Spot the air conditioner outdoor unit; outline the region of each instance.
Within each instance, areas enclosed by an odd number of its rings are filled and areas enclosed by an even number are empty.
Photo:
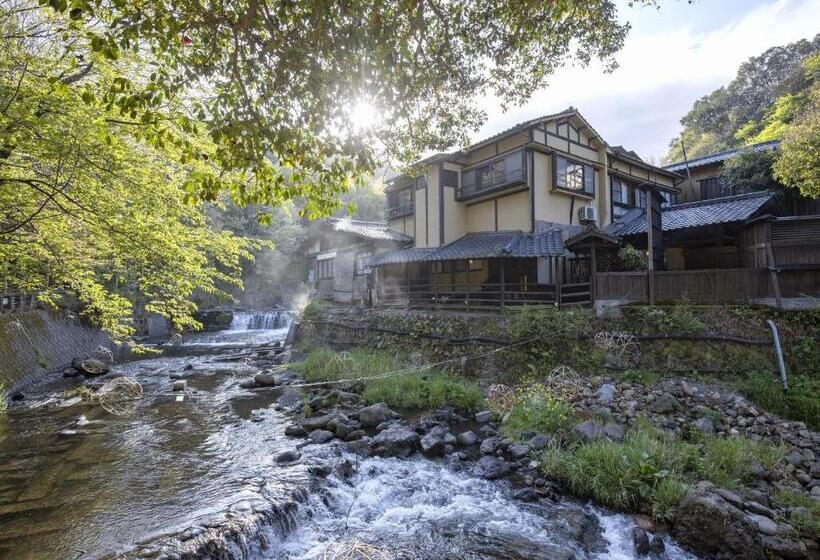
[[[584,225],[591,224],[595,224],[597,220],[597,212],[594,206],[587,205],[579,208],[578,213],[579,222]]]

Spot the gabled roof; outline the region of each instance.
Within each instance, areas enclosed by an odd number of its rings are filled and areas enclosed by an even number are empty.
[[[369,239],[376,240],[403,242],[407,242],[412,241],[412,238],[389,228],[388,224],[381,222],[373,222],[352,220],[348,218],[329,218],[323,221],[322,226],[333,231],[343,232]]]
[[[769,191],[751,193],[676,205],[662,209],[662,228],[664,232],[705,226],[710,225],[744,222],[752,217],[774,198],[775,194]],[[646,233],[646,217],[644,209],[633,209],[622,217],[619,221],[612,223],[603,230],[612,235],[627,236]]]
[[[775,149],[780,145],[780,140],[769,141],[742,147],[727,150],[696,158],[688,161],[688,167],[691,169],[722,162],[730,158],[743,151],[749,151],[760,152]],[[681,171],[685,172],[687,165],[686,161],[674,163],[664,166],[664,169],[671,171]]]

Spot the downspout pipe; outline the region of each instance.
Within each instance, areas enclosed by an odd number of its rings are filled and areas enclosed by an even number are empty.
[[[779,335],[779,332],[775,324],[772,320],[767,320],[767,324],[772,332],[773,339],[777,361],[779,371],[784,390],[785,391],[789,390],[788,382]]]

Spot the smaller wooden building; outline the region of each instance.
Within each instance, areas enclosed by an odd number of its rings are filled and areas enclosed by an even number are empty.
[[[312,223],[311,233],[302,246],[302,251],[308,261],[308,282],[316,297],[340,303],[372,305],[375,292],[375,277],[372,266],[373,259],[378,255],[404,247],[413,242],[408,236],[392,230],[383,222],[358,221],[347,218],[331,218]]]

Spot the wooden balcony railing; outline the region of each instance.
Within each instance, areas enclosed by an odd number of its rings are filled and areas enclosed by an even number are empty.
[[[465,183],[456,190],[456,199],[462,201],[487,194],[523,183],[525,180],[525,172],[524,168],[514,168],[498,174],[487,174],[479,177],[472,182]]]
[[[394,219],[405,216],[413,214],[414,210],[414,205],[411,201],[407,203],[402,204],[387,209],[386,214],[388,220]]]

